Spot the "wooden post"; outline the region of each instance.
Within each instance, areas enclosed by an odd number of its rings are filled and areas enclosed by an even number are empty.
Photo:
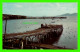
[[[23,41],[21,41],[21,49],[23,49]]]
[[[24,47],[24,38],[25,37],[21,38],[20,42],[21,40],[21,49],[25,48]]]
[[[38,34],[38,43],[40,43],[40,38]]]
[[[26,40],[26,46],[27,44],[27,37],[25,38]]]
[[[6,17],[5,24],[5,29],[4,40],[5,38],[7,26],[7,19]]]
[[[32,42],[31,37],[32,36],[29,36],[30,44],[32,44],[31,40]]]
[[[37,49],[36,45],[35,48],[36,49]]]
[[[47,39],[47,35],[46,33],[46,37]]]
[[[34,48],[34,46],[30,46],[32,47],[33,50]]]
[[[6,35],[6,30],[7,24],[7,20],[6,18],[5,25],[5,33]]]
[[[39,43],[41,43],[41,39],[40,41],[41,35],[39,35]]]

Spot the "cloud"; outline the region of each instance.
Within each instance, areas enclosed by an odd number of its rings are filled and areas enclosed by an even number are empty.
[[[22,6],[23,5],[15,4],[16,7],[21,8]]]
[[[56,6],[59,7],[61,6],[60,3],[56,3]]]
[[[66,7],[61,7],[62,10],[66,10]]]

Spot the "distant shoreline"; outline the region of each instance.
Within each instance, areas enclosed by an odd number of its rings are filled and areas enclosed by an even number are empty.
[[[9,20],[14,19],[66,19],[68,17],[30,17],[18,15],[14,15],[8,14],[3,14],[3,20],[7,20],[5,19]]]

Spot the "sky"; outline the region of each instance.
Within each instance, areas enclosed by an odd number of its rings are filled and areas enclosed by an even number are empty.
[[[19,15],[32,16],[55,16],[64,14],[68,13],[72,14],[73,13],[77,13],[77,3],[3,3],[3,14],[8,14]]]

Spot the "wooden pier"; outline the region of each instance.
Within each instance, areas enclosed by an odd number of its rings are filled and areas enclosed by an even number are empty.
[[[50,40],[54,39],[54,40],[58,40],[63,30],[63,26],[62,25],[41,25],[41,28],[38,28],[39,29],[33,30],[33,31],[24,32],[24,33],[3,34],[3,49],[26,49],[26,46],[28,48],[28,47],[31,47],[30,49],[32,49],[32,46],[35,47],[36,44],[36,47],[39,47],[40,48],[40,47],[43,47],[43,48],[54,49],[55,48],[49,45],[47,45],[47,43],[44,42],[48,42]],[[40,47],[38,45],[40,44]],[[4,39],[4,37],[6,38]],[[54,41],[57,42],[57,41]],[[34,46],[33,46],[34,45]],[[46,46],[45,46],[46,45]],[[56,48],[56,47],[55,47]]]

